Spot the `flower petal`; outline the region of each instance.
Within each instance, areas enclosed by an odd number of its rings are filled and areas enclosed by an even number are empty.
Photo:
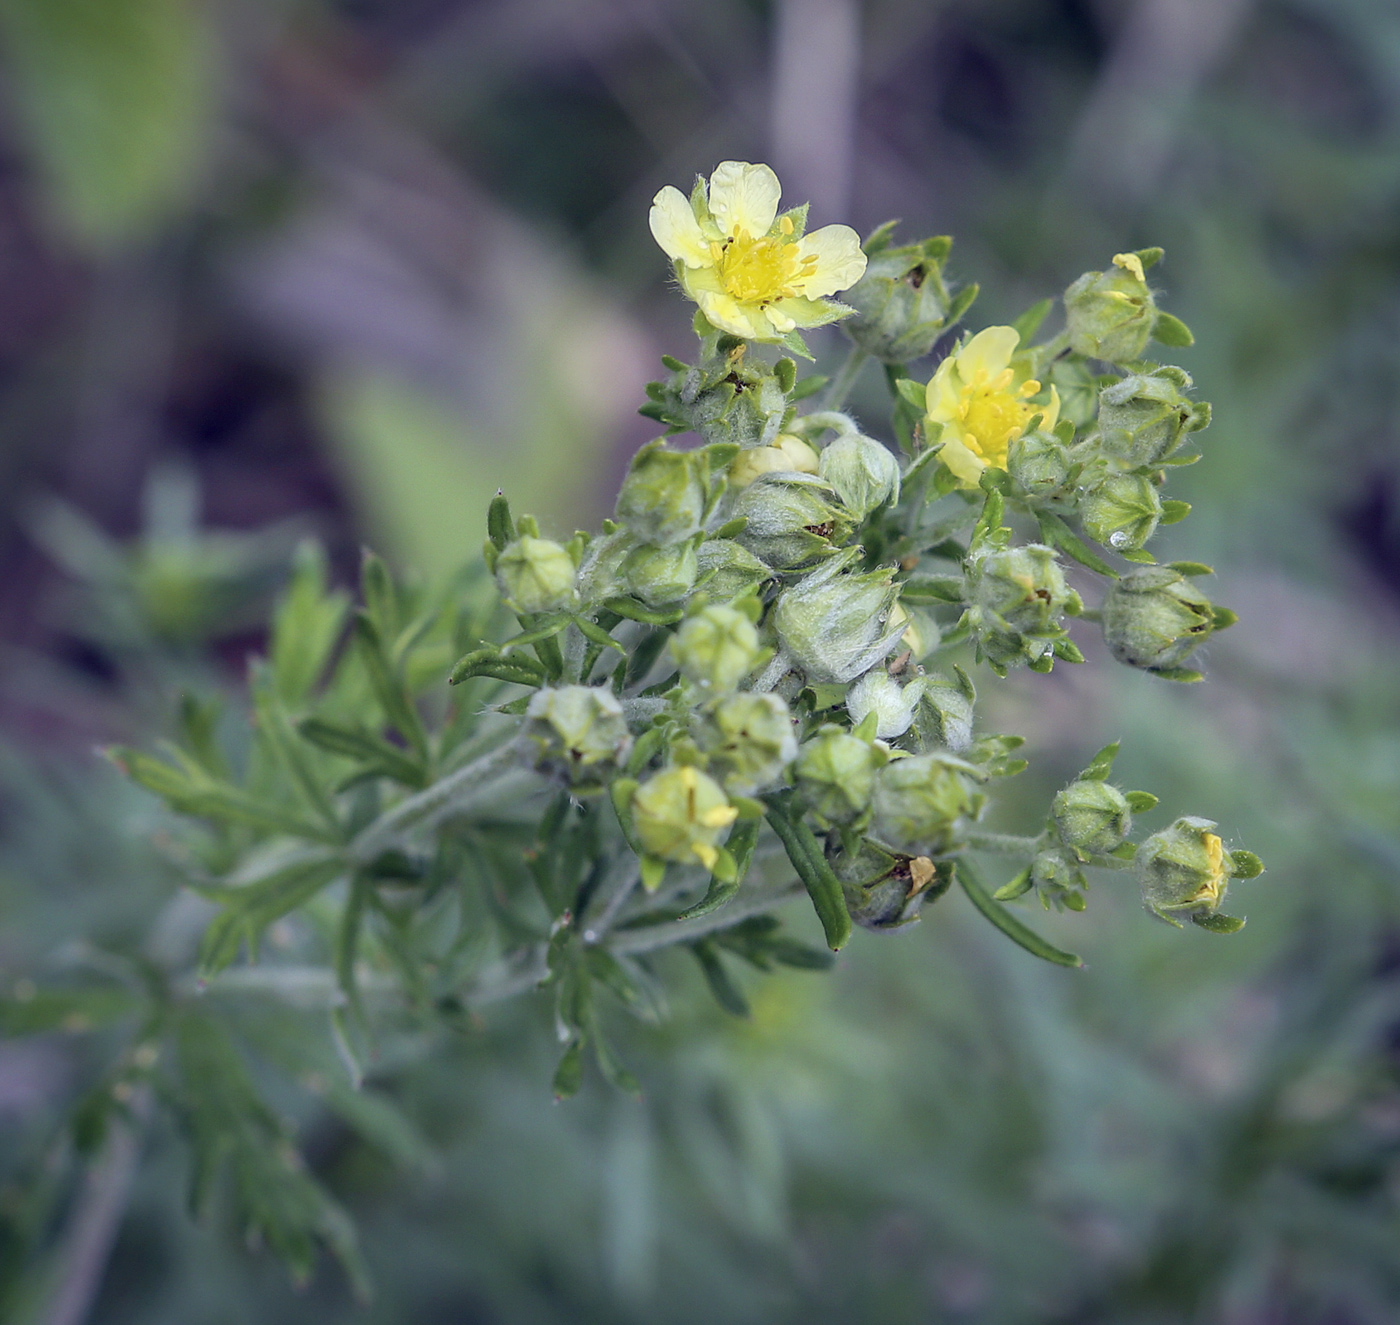
[[[938,458],[960,481],[963,487],[974,488],[978,486],[982,472],[988,467],[982,458],[956,438],[949,436],[950,430],[945,429],[942,448],[938,454]]]
[[[713,262],[708,243],[687,199],[674,187],[666,186],[655,196],[649,215],[650,229],[657,243],[670,258],[683,261],[688,268],[708,267]]]
[[[789,297],[775,301],[765,309],[776,326],[780,324],[774,314],[798,327],[808,328],[826,325],[849,315],[853,310],[841,304],[824,300],[816,300],[799,297]]]
[[[855,230],[845,225],[828,225],[806,235],[798,244],[802,258],[816,256],[817,262],[812,274],[794,282],[794,287],[803,295],[814,298],[833,294],[848,288],[861,278],[866,268],[867,258],[861,248],[859,236]]]
[[[988,378],[995,377],[1008,367],[1011,357],[1019,344],[1019,333],[1011,326],[995,326],[987,328],[973,336],[956,355],[958,370],[964,382],[971,382],[979,369],[983,370]]]
[[[1044,410],[1039,427],[1047,432],[1053,432],[1059,418],[1061,404],[1057,389],[1052,384],[1049,390],[1050,400]]]
[[[709,207],[717,223],[727,236],[732,237],[741,229],[755,239],[765,236],[774,224],[782,189],[775,173],[766,165],[753,165],[745,162],[727,161],[718,165],[710,177]]]
[[[762,314],[755,317],[749,306],[742,305],[725,293],[699,289],[691,292],[704,315],[715,328],[746,339],[774,341],[779,338]]]
[[[926,389],[926,410],[930,420],[939,423],[946,423],[957,417],[959,401],[959,385],[956,380],[957,364],[953,355],[941,360]]]

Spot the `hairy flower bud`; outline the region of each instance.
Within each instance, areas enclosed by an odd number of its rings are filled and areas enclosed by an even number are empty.
[[[697,452],[681,452],[666,448],[662,441],[645,445],[634,457],[620,491],[616,508],[618,519],[639,542],[659,546],[670,546],[690,538],[699,530],[705,507],[703,476],[704,456]]]
[[[832,558],[779,595],[772,617],[782,650],[812,682],[846,684],[888,656],[905,630],[902,624],[890,627],[888,622],[899,591],[888,569],[856,574],[848,569],[861,553],[854,547]]]
[[[748,616],[733,607],[711,604],[685,622],[671,639],[669,645],[672,656],[684,676],[699,688],[719,694],[734,690],[755,667],[762,655],[756,630]]]
[[[859,818],[869,806],[874,790],[876,772],[887,762],[888,756],[883,750],[833,724],[824,726],[800,748],[794,770],[797,787],[814,811],[830,824],[848,824]]]
[[[1166,366],[1145,374],[1132,374],[1101,389],[1098,417],[1102,451],[1129,468],[1158,464],[1177,450],[1185,433],[1201,430],[1210,424],[1210,405],[1191,401],[1184,393],[1192,386],[1191,378],[1182,369]]]
[[[855,433],[843,433],[821,452],[818,473],[836,493],[843,504],[857,520],[862,520],[879,506],[898,501],[900,489],[900,468],[898,460],[889,449],[874,439]]]
[[[1059,791],[1052,802],[1052,818],[1064,844],[1082,853],[1105,855],[1121,845],[1131,832],[1132,816],[1128,802],[1121,790],[1102,780],[1080,778]]]
[[[967,584],[973,624],[980,649],[992,664],[1003,668],[1023,662],[1035,663],[1049,654],[1054,642],[1062,633],[1060,623],[1066,611],[1080,606],[1077,595],[1068,587],[1054,550],[1044,545],[1030,544],[1002,549],[986,547],[974,553],[968,561]]]
[[[631,803],[631,822],[638,841],[649,857],[679,863],[701,863],[708,869],[715,865],[720,841],[737,816],[719,784],[703,772],[688,766],[672,766],[662,770],[636,788]]]
[[[842,301],[857,311],[842,327],[857,345],[885,363],[902,363],[927,355],[949,319],[951,301],[941,273],[952,243],[945,237],[932,238],[919,243],[896,247],[889,244],[891,226],[878,230],[865,245],[868,261],[864,276],[842,295]]]
[[[686,596],[695,585],[698,574],[697,554],[693,543],[687,542],[665,547],[640,546],[627,557],[622,568],[623,577],[629,591],[645,603],[657,605],[675,602]]]
[[[799,752],[791,715],[783,698],[771,693],[738,692],[721,698],[708,707],[695,727],[696,743],[709,762],[709,767],[728,792],[737,795],[754,795],[776,785]]]
[[[728,472],[730,490],[737,491],[747,487],[764,474],[775,473],[794,473],[817,474],[819,465],[818,453],[805,440],[790,434],[780,434],[772,445],[752,447],[739,452],[731,463]]]
[[[633,743],[620,702],[608,688],[574,685],[539,690],[531,697],[519,740],[534,767],[547,775],[560,777],[576,787],[603,782],[616,770]]]
[[[876,718],[876,737],[887,740],[901,736],[913,724],[916,707],[924,689],[923,678],[916,678],[904,686],[881,667],[875,667],[852,684],[846,693],[846,708],[853,722],[858,724],[873,712]]]
[[[763,475],[738,495],[733,507],[733,516],[746,518],[746,527],[735,537],[744,547],[774,569],[787,570],[803,567],[831,550],[833,542],[844,541],[852,529],[848,514],[832,502],[832,490],[814,476],[789,473]]]
[[[1007,467],[1012,478],[1025,492],[1037,496],[1044,496],[1062,487],[1068,479],[1070,462],[1066,447],[1054,434],[1038,429],[1016,438],[1010,444]]]
[[[1102,607],[1102,634],[1111,653],[1119,661],[1130,666],[1154,670],[1178,669],[1215,630],[1233,621],[1233,615],[1217,608],[1183,573],[1170,565],[1146,566],[1128,573],[1110,587]]]
[[[648,385],[649,404],[641,411],[647,416],[677,429],[698,433],[706,443],[732,444],[753,449],[772,439],[788,406],[787,391],[792,379],[755,356],[745,354],[742,348],[738,351],[710,358],[696,367],[669,361],[674,371],[667,380]]]
[[[1030,866],[1031,884],[1048,900],[1075,911],[1084,909],[1083,891],[1087,885],[1087,879],[1079,863],[1061,850],[1048,850],[1037,853]]]
[[[738,543],[727,539],[711,539],[702,543],[697,552],[699,578],[697,585],[713,602],[730,602],[749,593],[772,577],[772,571]]]
[[[1213,917],[1223,901],[1231,877],[1250,877],[1261,870],[1256,857],[1244,852],[1238,862],[1224,847],[1213,820],[1184,816],[1142,843],[1136,855],[1144,904],[1151,913],[1178,924],[1182,917],[1197,920]]]
[[[973,736],[975,689],[970,679],[961,668],[955,668],[955,681],[936,674],[925,676],[919,712],[920,731],[932,742],[942,745],[954,753],[962,753],[972,745]]]
[[[1147,475],[1139,473],[1112,474],[1081,497],[1079,512],[1085,530],[1097,543],[1121,551],[1134,551],[1141,548],[1155,533],[1162,516],[1162,504],[1156,487]]]
[[[1126,362],[1140,358],[1149,343],[1158,314],[1152,293],[1145,281],[1142,263],[1137,254],[1117,254],[1109,271],[1085,273],[1066,290],[1064,300],[1070,344],[1075,353],[1111,362]]]
[[[866,838],[854,852],[840,851],[832,861],[833,871],[841,883],[848,911],[855,922],[870,930],[889,930],[917,920],[924,902],[938,899],[952,883],[951,862],[934,862],[925,857],[893,852]]]
[[[517,612],[536,613],[556,610],[566,605],[572,597],[576,578],[575,564],[568,551],[556,542],[525,535],[508,544],[500,553],[496,563],[496,577],[502,595]]]
[[[952,845],[956,822],[975,811],[977,803],[959,764],[934,753],[893,760],[877,776],[873,800],[873,832],[878,839],[896,850],[931,855],[946,852]]]

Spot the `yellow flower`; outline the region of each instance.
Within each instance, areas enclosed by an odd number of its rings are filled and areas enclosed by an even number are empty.
[[[1200,839],[1205,851],[1208,874],[1195,895],[1189,899],[1191,903],[1205,903],[1212,911],[1219,906],[1230,877],[1226,867],[1222,838],[1206,831]]]
[[[789,472],[816,474],[819,469],[819,456],[806,441],[791,434],[779,434],[773,445],[749,448],[739,452],[729,469],[729,486],[736,491],[747,487],[763,474]]]
[[[1041,427],[1052,430],[1059,416],[1059,397],[1054,387],[1050,387],[1048,404],[1036,404],[1026,399],[1042,390],[1039,382],[1033,379],[1016,384],[1010,361],[1020,341],[1015,328],[999,326],[982,330],[942,362],[927,386],[925,428],[930,443],[943,443],[939,458],[966,487],[976,487],[984,468],[1005,468],[1010,443],[1023,434],[1034,416],[1042,415]]]
[[[852,286],[865,272],[866,258],[855,230],[836,224],[803,235],[804,208],[778,215],[780,184],[770,167],[728,160],[715,168],[706,187],[699,182],[690,200],[671,185],[657,193],[650,212],[650,228],[657,242],[674,262],[682,287],[714,327],[749,340],[776,342],[797,328],[824,325],[847,315],[851,310],[824,297]]]

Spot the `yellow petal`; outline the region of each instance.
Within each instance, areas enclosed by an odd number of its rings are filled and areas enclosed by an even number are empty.
[[[710,178],[708,198],[711,212],[723,232],[731,238],[741,229],[754,239],[767,235],[774,222],[782,190],[775,174],[767,165],[752,165],[746,162],[726,161],[717,166]]]
[[[940,363],[926,390],[926,409],[930,420],[937,423],[946,423],[957,416],[959,397],[958,384],[956,380],[957,364],[953,356],[949,356]]]
[[[721,292],[699,289],[689,291],[710,323],[718,329],[746,339],[773,340],[777,338],[772,328],[762,316],[754,317],[746,306],[740,304],[730,296]]]
[[[765,305],[763,311],[768,320],[779,333],[784,334],[794,330],[797,325],[796,321],[783,310],[780,301],[778,303]]]
[[[812,273],[794,281],[793,286],[799,293],[811,299],[834,294],[853,285],[864,273],[867,263],[857,232],[846,225],[828,225],[807,235],[798,243],[802,259],[816,257],[817,261]]]
[[[1113,264],[1130,273],[1139,281],[1145,281],[1145,274],[1141,260],[1136,253],[1119,253],[1112,258]]]
[[[713,261],[707,241],[687,199],[679,190],[667,185],[655,196],[649,215],[650,229],[657,243],[670,258],[683,261],[689,269],[710,266]]]
[[[1018,332],[1010,326],[993,326],[978,333],[955,355],[959,374],[965,382],[971,382],[980,368],[988,378],[994,378],[1007,368],[1020,339]]]
[[[791,434],[780,434],[771,449],[780,452],[787,470],[797,472],[815,474],[819,472],[819,458],[815,450],[804,440]]]
[[[696,843],[691,847],[695,855],[707,869],[713,869],[719,854],[714,846],[703,843]]]
[[[988,467],[983,459],[959,440],[948,435],[951,430],[945,429],[943,437],[944,447],[938,454],[938,458],[960,481],[964,487],[973,488],[978,486],[981,474]]]
[[[1048,432],[1053,431],[1058,421],[1061,404],[1057,389],[1052,385],[1049,390],[1050,399],[1041,420],[1039,427]]]
[[[720,805],[712,808],[699,816],[699,822],[706,828],[719,828],[726,827],[734,822],[738,814],[737,808],[729,805]]]

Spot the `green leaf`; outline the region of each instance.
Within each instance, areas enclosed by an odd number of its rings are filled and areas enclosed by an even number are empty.
[[[387,643],[395,639],[401,627],[398,594],[387,565],[376,553],[367,548],[362,550],[361,569],[361,592],[365,606],[364,610],[373,624],[381,640]]]
[[[604,607],[622,617],[652,625],[665,625],[674,624],[682,619],[684,611],[680,608],[652,609],[632,598],[618,597],[606,600]]]
[[[750,1006],[742,992],[733,981],[725,967],[713,942],[708,938],[688,945],[698,961],[710,990],[716,1001],[723,1010],[738,1018],[748,1018],[751,1014]]]
[[[454,665],[448,678],[449,684],[456,685],[475,677],[488,677],[512,683],[531,686],[540,686],[548,679],[545,670],[535,659],[525,655],[517,655],[504,659],[496,648],[488,646],[474,651],[464,656]]]
[[[1167,347],[1182,348],[1193,346],[1195,342],[1194,336],[1185,323],[1171,314],[1159,311],[1152,333],[1154,339]]]
[[[1204,680],[1204,674],[1199,671],[1182,667],[1149,669],[1151,674],[1168,681],[1186,684],[1194,684]]]
[[[427,770],[398,747],[380,737],[361,728],[350,728],[318,718],[308,718],[299,723],[297,729],[304,738],[323,750],[367,764],[370,771],[415,788],[421,788],[427,784]]]
[[[831,951],[838,951],[850,937],[852,925],[841,886],[805,820],[799,816],[789,816],[788,801],[776,796],[766,799],[769,806],[767,819],[782,843],[790,861],[809,894]]]
[[[1143,791],[1129,791],[1124,794],[1131,810],[1135,813],[1144,813],[1154,809],[1159,802],[1158,797],[1151,793]]]
[[[924,575],[911,577],[900,585],[900,600],[911,605],[923,605],[941,603],[957,604],[964,602],[966,591],[963,577],[955,575]]]
[[[554,1073],[552,1087],[556,1101],[563,1101],[576,1095],[582,1083],[583,1063],[583,1042],[581,1038],[574,1038],[566,1048]]]
[[[1004,902],[1016,899],[1028,892],[1032,886],[1031,870],[1029,865],[991,895],[996,902]]]
[[[264,664],[254,664],[250,681],[258,730],[277,763],[287,773],[307,804],[337,834],[340,829],[339,817],[330,796],[310,758],[311,754],[299,733],[294,729],[278,696],[269,671]]]
[[[1119,578],[1118,572],[1094,553],[1070,528],[1062,518],[1052,512],[1037,510],[1035,514],[1043,537],[1047,543],[1060,549],[1076,561],[1099,574],[1115,579]]]
[[[760,830],[760,820],[753,818],[741,818],[732,829],[725,845],[735,864],[735,878],[730,882],[712,875],[707,892],[699,902],[681,913],[678,919],[691,919],[710,914],[720,908],[738,893],[752,861]]]
[[[1166,564],[1172,569],[1187,577],[1195,577],[1215,574],[1213,568],[1203,563],[1188,561],[1174,561]]]
[[[273,682],[283,702],[294,707],[304,703],[322,675],[342,629],[349,604],[348,594],[328,591],[328,567],[324,547],[310,539],[301,544],[294,555],[292,580],[274,612],[269,654]]]
[[[1003,933],[1033,955],[1052,963],[1073,968],[1081,968],[1084,964],[1081,958],[1056,948],[1027,927],[989,896],[964,859],[959,859],[956,866],[957,877],[964,891],[978,911]]]
[[[1219,934],[1232,934],[1238,932],[1245,926],[1246,922],[1244,918],[1233,917],[1222,913],[1217,913],[1210,915],[1194,915],[1192,919],[1193,923],[1206,931]]]
[[[1033,305],[1010,325],[1018,332],[1020,346],[1027,347],[1055,303],[1052,299],[1046,298]]]
[[[1110,775],[1114,761],[1120,748],[1120,742],[1114,741],[1097,752],[1088,765],[1079,775],[1080,779],[1104,781]]]
[[[793,403],[797,403],[810,397],[822,390],[830,380],[829,376],[817,374],[812,374],[797,381],[788,395]]]
[[[73,1034],[86,1032],[110,1025],[143,1008],[144,1000],[134,991],[114,985],[104,985],[87,988],[36,988],[20,981],[17,991],[8,997],[0,998],[0,1035],[15,1036],[61,1031]]]
[[[419,759],[426,763],[428,756],[428,746],[426,732],[404,684],[392,666],[384,646],[383,638],[368,613],[359,610],[354,617],[355,638],[372,688],[387,719],[408,742]]]

